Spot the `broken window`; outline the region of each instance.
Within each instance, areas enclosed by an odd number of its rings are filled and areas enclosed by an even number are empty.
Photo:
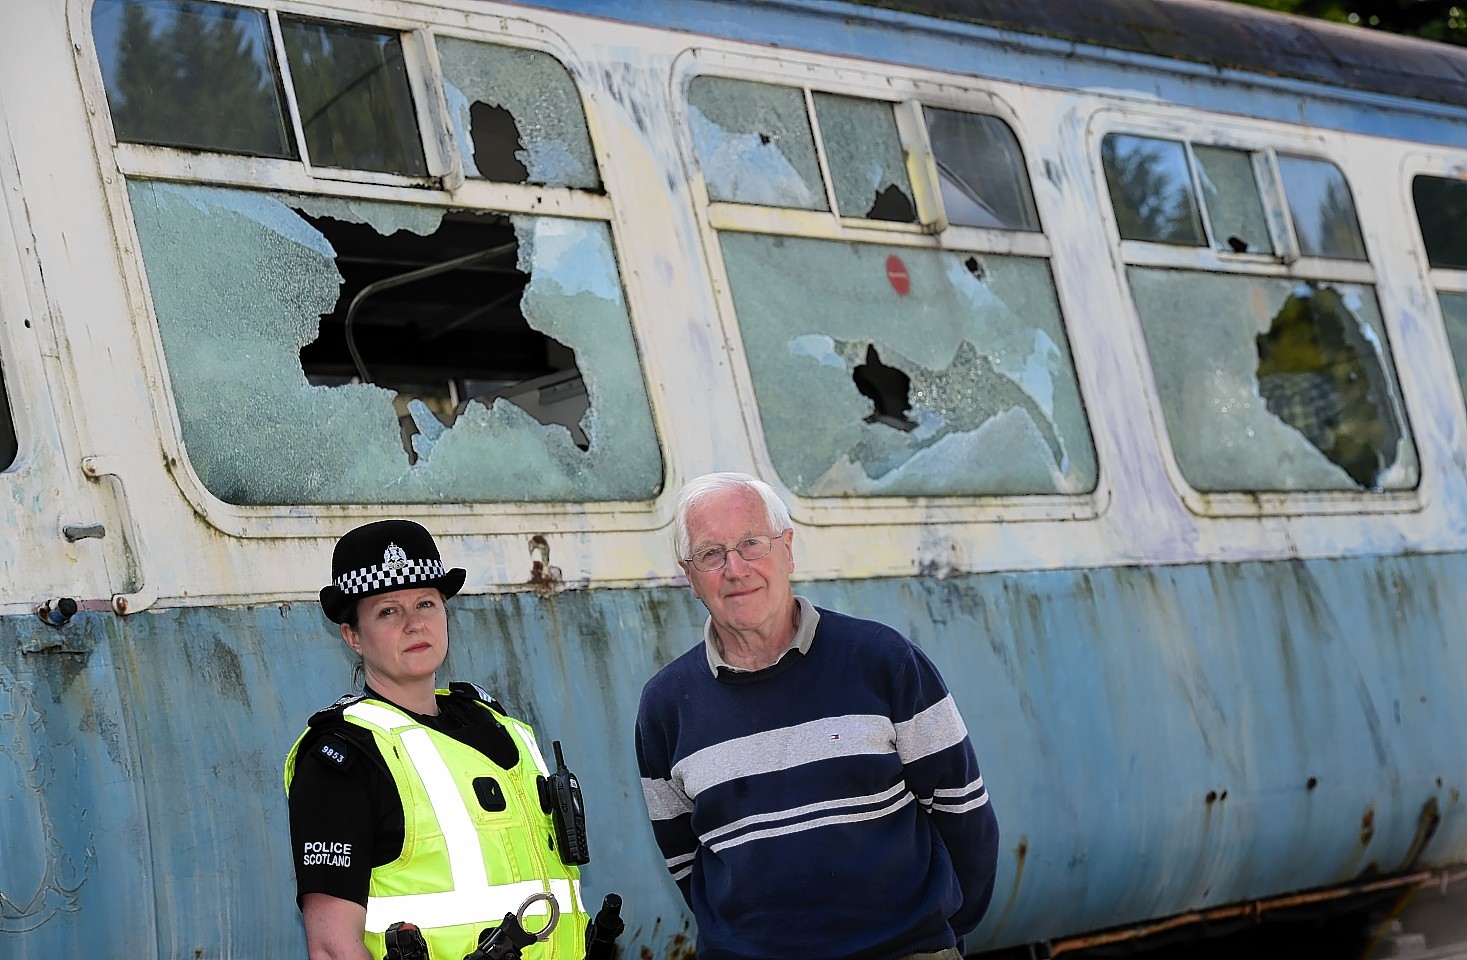
[[[801,496],[1082,494],[1096,486],[1096,461],[1047,262],[1040,259],[725,232],[720,240],[769,452],[782,481]]]
[[[18,439],[11,414],[5,385],[3,368],[0,368],[0,471],[7,469],[13,464],[18,454]]]
[[[1189,246],[1204,246],[1203,233],[1184,144],[1173,141],[1111,133],[1103,139],[1101,156],[1121,237],[1125,239]]]
[[[690,129],[710,200],[824,211],[828,208],[803,92],[799,89],[703,75],[691,81],[688,92]]]
[[[650,499],[661,485],[661,461],[607,223],[524,216],[132,180],[129,192],[187,456],[206,487],[218,498],[236,504],[281,504],[632,500]]]
[[[1040,227],[1022,153],[1013,132],[1003,120],[993,116],[930,108],[925,110],[929,134],[939,176],[942,199],[949,223],[954,225],[1038,231]]]
[[[1419,471],[1374,290],[1364,285],[1133,267],[1128,272],[1178,465],[1190,485],[1204,491],[1391,490],[1415,487]],[[1208,305],[1206,322],[1197,322],[1198,303]]]
[[[1430,262],[1433,267],[1461,270],[1467,270],[1467,181],[1421,175],[1413,179],[1413,199],[1419,223]]]
[[[442,37],[436,41],[445,84],[445,92],[466,176],[498,181],[597,190],[601,187],[580,97],[566,68],[547,53]]]
[[[1274,249],[1269,233],[1264,209],[1253,167],[1252,154],[1242,150],[1194,145],[1193,154],[1197,161],[1204,206],[1210,221],[1213,249],[1235,253],[1272,253]]]
[[[1317,159],[1279,155],[1276,160],[1301,253],[1306,256],[1365,261],[1366,255],[1350,191],[1342,173],[1333,163]]]
[[[916,221],[916,210],[894,112],[891,103],[816,92],[812,98],[834,190],[838,212],[842,216],[910,223]]]
[[[96,0],[92,12],[92,28],[116,136],[124,141],[286,158],[295,157],[266,15],[261,11],[191,0]]]
[[[307,149],[312,165],[365,170],[424,177],[427,171],[399,35],[346,24],[281,18],[280,24]]]

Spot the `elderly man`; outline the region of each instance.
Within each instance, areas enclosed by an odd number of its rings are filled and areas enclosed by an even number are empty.
[[[665,666],[644,687],[636,728],[636,747],[648,811],[667,866],[697,919],[699,958],[957,958],[960,939],[981,920],[992,894],[999,833],[965,725],[936,668],[922,652],[893,628],[816,607],[791,591],[794,534],[788,510],[768,485],[747,475],[726,473],[701,476],[682,489],[676,503],[677,552],[694,594],[709,610],[703,641]]]

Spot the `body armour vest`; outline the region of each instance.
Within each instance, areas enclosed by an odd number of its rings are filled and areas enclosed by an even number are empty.
[[[524,960],[582,960],[587,916],[582,904],[577,867],[564,864],[554,848],[554,824],[540,805],[535,779],[548,773],[530,726],[508,717],[497,717],[515,740],[521,759],[506,771],[469,746],[422,725],[395,706],[376,700],[361,700],[343,708],[342,717],[371,733],[398,789],[404,813],[404,842],[398,859],[372,869],[363,942],[374,959],[385,956],[385,930],[400,920],[420,927],[433,960],[460,960],[476,948],[480,931],[500,924],[506,913],[515,913],[530,894],[547,893],[555,897],[560,910],[560,921],[548,940],[523,949]],[[522,925],[531,933],[542,930],[549,918],[549,905],[538,901],[526,912]],[[294,771],[298,740],[286,762],[287,790]]]

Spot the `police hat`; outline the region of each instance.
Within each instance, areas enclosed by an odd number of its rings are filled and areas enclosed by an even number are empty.
[[[418,586],[436,587],[445,599],[454,596],[463,586],[467,572],[459,567],[445,571],[436,545],[430,533],[421,525],[413,521],[394,519],[374,522],[355,528],[343,536],[335,546],[332,563],[332,583],[320,590],[320,602],[327,617],[334,623],[344,623],[358,600],[371,596]]]

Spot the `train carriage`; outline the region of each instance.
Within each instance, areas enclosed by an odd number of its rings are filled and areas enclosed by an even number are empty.
[[[582,895],[625,897],[624,955],[686,956],[694,931],[646,826],[630,733],[641,682],[700,637],[702,615],[673,557],[671,495],[691,476],[740,469],[774,483],[793,507],[797,588],[816,603],[896,625],[937,661],[967,719],[1004,834],[995,898],[970,952],[1043,944],[1051,954],[1173,923],[1457,880],[1467,868],[1467,629],[1467,52],[1200,0],[1052,4],[481,0],[57,0],[0,7],[0,718],[0,932],[7,957],[246,957],[302,953],[279,767],[306,717],[352,685],[352,661],[314,602],[335,538],[368,518],[417,518],[470,578],[452,604],[448,676],[476,681],[563,746],[586,791],[591,853]]]

